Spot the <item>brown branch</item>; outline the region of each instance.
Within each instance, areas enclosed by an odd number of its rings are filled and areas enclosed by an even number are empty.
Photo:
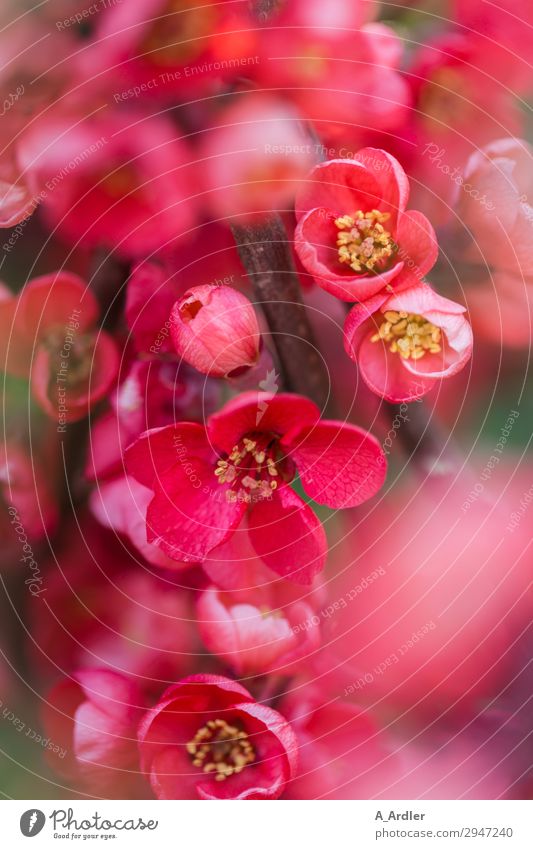
[[[260,303],[269,326],[283,372],[284,383],[287,389],[310,397],[322,410],[328,402],[330,389],[327,369],[318,349],[301,295],[299,279],[293,261],[286,233],[281,218],[276,213],[255,224],[235,224],[232,228],[240,257],[251,280],[256,301]]]

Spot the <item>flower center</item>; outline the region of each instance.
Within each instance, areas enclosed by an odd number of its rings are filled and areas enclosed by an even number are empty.
[[[226,494],[228,501],[242,500],[249,502],[255,499],[270,498],[273,491],[277,488],[280,478],[285,481],[290,481],[294,476],[294,471],[290,460],[283,455],[279,447],[278,439],[270,434],[252,433],[242,439],[232,450],[227,459],[218,459],[215,473],[219,483],[231,485]]]
[[[382,341],[391,343],[388,349],[393,353],[399,353],[402,358],[417,360],[423,357],[427,353],[439,353],[441,349],[441,332],[440,328],[428,321],[421,315],[404,312],[388,311],[384,313],[384,320],[379,327],[378,332],[371,337],[372,342]]]
[[[163,11],[159,13],[159,17],[152,23],[148,32],[141,45],[140,54],[149,53],[148,60],[161,66],[170,66],[174,64],[179,64],[198,55],[204,47],[203,39],[210,33],[214,25],[213,11],[205,6],[196,9],[192,0],[169,0]]]
[[[384,213],[374,210],[364,213],[359,209],[353,216],[345,215],[336,219],[335,224],[339,231],[337,238],[338,258],[340,263],[348,265],[356,272],[369,272],[382,270],[386,262],[395,252],[397,248],[390,233],[382,226],[389,218],[391,213]]]
[[[48,351],[50,358],[50,381],[52,386],[59,376],[62,382],[71,388],[83,383],[89,379],[94,364],[93,360],[95,344],[95,338],[92,332],[79,334],[74,337],[73,332],[66,329],[58,329],[49,331],[43,343]]]
[[[434,130],[448,131],[449,126],[456,126],[458,118],[464,117],[468,112],[468,88],[465,84],[460,70],[449,67],[443,67],[436,70],[424,86],[420,96],[419,109],[424,121]]]
[[[194,766],[201,768],[204,773],[214,773],[215,781],[222,781],[234,774],[240,773],[244,768],[255,760],[255,752],[246,732],[233,725],[228,724],[224,719],[209,720],[209,721],[197,731],[193,738],[186,747]]]

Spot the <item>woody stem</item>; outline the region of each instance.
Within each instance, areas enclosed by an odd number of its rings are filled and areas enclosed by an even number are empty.
[[[261,305],[269,327],[283,373],[284,386],[289,390],[310,397],[322,410],[329,400],[330,386],[326,366],[320,354],[301,294],[299,279],[293,262],[288,239],[282,220],[278,214],[273,214],[257,223],[235,224],[232,229],[241,260],[250,278],[256,300]]]

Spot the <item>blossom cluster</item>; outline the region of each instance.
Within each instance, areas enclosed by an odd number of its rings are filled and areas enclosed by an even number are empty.
[[[527,501],[529,465],[513,467],[510,444],[522,451],[529,415],[524,391],[533,313],[533,159],[521,105],[533,89],[524,5],[440,0],[438,15],[427,15],[421,3],[382,4],[375,0],[193,2],[189,0],[49,0],[20,15],[15,0],[5,0],[0,15],[2,138],[0,153],[0,369],[3,377],[0,476],[6,627],[0,634],[0,679],[9,704],[30,698],[46,745],[29,772],[38,777],[36,798],[56,782],[74,798],[163,799],[474,798],[531,797],[522,668],[531,613],[527,561]],[[509,426],[503,441],[478,458],[488,414]]]

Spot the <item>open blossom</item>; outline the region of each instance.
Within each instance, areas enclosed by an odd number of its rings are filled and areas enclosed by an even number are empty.
[[[473,343],[471,327],[464,315],[465,307],[439,295],[425,283],[421,283],[395,295],[379,293],[364,303],[355,305],[345,321],[345,347],[348,354],[358,365],[362,377],[371,390],[382,397],[394,403],[412,400],[423,396],[440,380],[452,376],[465,366],[471,356]]]
[[[397,292],[421,280],[436,261],[438,250],[436,237],[430,222],[419,212],[406,209],[409,193],[408,180],[399,162],[389,154],[379,149],[363,148],[351,159],[335,159],[316,166],[299,192],[296,203],[298,223],[295,233],[295,249],[306,270],[322,288],[344,301],[364,301],[384,289],[388,292]]]
[[[259,356],[261,338],[256,313],[248,298],[230,286],[203,285],[192,288],[174,304],[170,317],[172,341],[177,352],[187,362],[202,373],[216,377],[227,377],[233,372],[246,369],[256,364]]]
[[[82,244],[90,248],[105,245],[128,257],[135,257],[159,248],[185,231],[195,222],[194,192],[188,166],[191,158],[187,145],[171,122],[163,116],[148,116],[133,110],[89,117],[81,121],[57,114],[44,114],[26,130],[18,146],[19,165],[28,172],[36,188],[43,191],[42,207],[46,218],[67,241]]]
[[[229,539],[238,529],[244,514],[248,513],[248,531],[254,549],[270,568],[298,582],[309,583],[325,563],[326,541],[322,526],[311,508],[290,486],[298,470],[305,493],[316,502],[336,509],[356,506],[374,495],[384,482],[386,471],[385,457],[374,437],[354,425],[333,421],[321,421],[319,408],[305,397],[281,393],[245,392],[229,402],[216,414],[209,417],[206,428],[193,422],[147,431],[125,454],[128,472],[155,493],[147,511],[147,538],[176,560],[200,563],[217,546]]]
[[[118,351],[112,337],[104,331],[95,329],[99,311],[95,297],[80,278],[67,272],[59,272],[32,279],[17,296],[10,296],[3,292],[0,298],[0,368],[10,374],[29,379],[35,400],[50,417],[64,423],[79,420],[87,415],[91,406],[105,396],[115,380],[118,368]]]
[[[224,677],[212,675],[193,675],[170,687],[142,721],[138,734],[142,765],[156,795],[161,799],[275,799],[279,797],[295,771],[297,754],[296,740],[290,726],[278,712],[254,701],[249,692],[239,684]]]
[[[144,712],[144,700],[136,684],[128,677],[106,669],[95,668],[78,671],[55,686],[48,695],[43,710],[43,722],[46,733],[66,754],[50,750],[46,755],[54,769],[69,779],[78,781],[83,788],[93,793],[104,794],[110,798],[143,798],[147,791],[139,766],[136,731]]]

